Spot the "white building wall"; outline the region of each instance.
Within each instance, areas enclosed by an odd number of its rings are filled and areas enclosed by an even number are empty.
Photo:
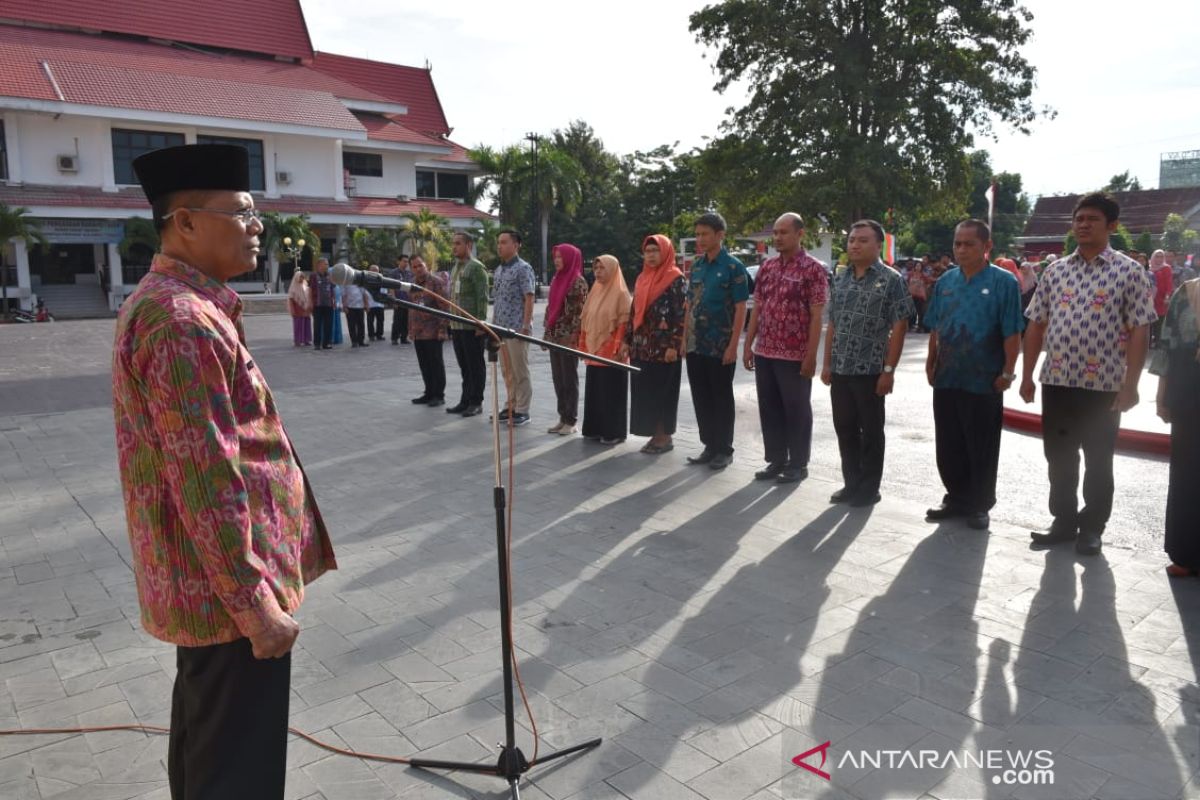
[[[279,194],[331,198],[335,196],[335,186],[332,180],[330,165],[335,148],[335,140],[290,135],[276,134],[274,138],[275,151],[273,168],[275,172],[283,171],[291,173],[291,182],[287,184],[277,184]],[[268,162],[267,166],[270,170],[273,166]]]
[[[353,176],[356,197],[395,197],[401,195],[415,196],[416,179],[415,174],[415,154],[391,151],[382,151],[382,177],[362,176]],[[346,152],[381,152],[345,143],[342,149]]]
[[[21,176],[24,183],[43,185],[62,185],[99,187],[105,184],[105,148],[112,150],[107,123],[100,119],[62,115],[57,118],[49,114],[22,113],[15,115],[20,139]],[[78,145],[78,172],[60,172],[57,167],[57,155],[76,154]]]

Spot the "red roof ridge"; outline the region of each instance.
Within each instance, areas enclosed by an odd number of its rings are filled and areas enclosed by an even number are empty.
[[[431,76],[431,69],[320,51],[315,51],[311,67],[407,106],[409,111],[404,123],[407,127],[422,133],[444,136],[451,132],[438,93]]]

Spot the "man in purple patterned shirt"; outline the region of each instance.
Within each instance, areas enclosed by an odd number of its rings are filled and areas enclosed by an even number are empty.
[[[1045,354],[1039,380],[1042,384],[1042,434],[1050,481],[1049,510],[1054,519],[1048,531],[1030,534],[1038,546],[1074,540],[1076,552],[1091,556],[1100,553],[1103,533],[1111,513],[1114,489],[1113,458],[1121,414],[1138,404],[1138,385],[1147,352],[1150,324],[1156,320],[1149,277],[1137,262],[1109,247],[1109,235],[1118,227],[1119,205],[1110,194],[1096,192],[1080,198],[1072,214],[1072,229],[1078,245],[1076,251],[1047,267],[1026,312],[1029,321],[1024,342],[1023,379],[1019,394],[1028,404],[1035,398],[1034,368],[1044,344]],[[1084,506],[1078,506],[1079,458],[1082,450],[1086,469],[1082,487]]]

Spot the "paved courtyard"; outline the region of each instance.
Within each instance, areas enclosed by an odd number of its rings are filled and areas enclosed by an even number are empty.
[[[1044,463],[1038,439],[1005,432],[1000,496],[990,533],[923,522],[923,509],[940,500],[921,338],[910,342],[889,407],[889,451],[883,503],[861,511],[827,505],[839,477],[826,389],[813,391],[817,423],[810,479],[794,489],[756,483],[751,474],[761,463],[752,377],[739,370],[737,460],[722,474],[684,464],[696,436],[685,380],[676,452],[655,459],[636,452],[640,441],[612,448],[543,433],[554,421],[547,357],[533,349],[534,423],[517,431],[514,566],[517,653],[544,751],[602,734],[600,749],[532,771],[521,796],[538,800],[727,800],[787,798],[1200,799],[1200,581],[1168,582],[1160,547],[1166,466],[1161,460],[1118,457],[1118,506],[1103,556],[1079,559],[1070,549],[1030,550],[1027,530],[1046,523]],[[484,416],[466,420],[408,404],[421,390],[411,346],[321,353],[291,348],[289,318],[267,314],[246,319],[249,343],[270,383],[329,524],[341,568],[310,587],[293,667],[292,725],[331,743],[377,754],[493,761],[503,733],[489,437]],[[0,728],[167,724],[175,652],[140,631],[114,451],[108,372],[113,322],[0,326]],[[0,737],[0,798],[166,798],[166,737],[122,732]],[[289,748],[288,799],[507,798],[498,778],[431,773],[334,755],[296,739]],[[527,757],[535,746],[523,711],[518,738]],[[459,384],[448,347],[451,402]]]

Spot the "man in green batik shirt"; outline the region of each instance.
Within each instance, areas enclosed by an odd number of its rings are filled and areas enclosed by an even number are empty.
[[[481,413],[486,382],[484,359],[484,332],[465,323],[451,322],[449,326],[455,355],[462,375],[462,390],[460,400],[457,404],[446,409],[447,413],[471,417]],[[454,234],[452,252],[455,260],[450,277],[450,301],[480,320],[486,320],[488,309],[488,279],[485,266],[471,255],[475,240],[469,233],[459,231]]]

